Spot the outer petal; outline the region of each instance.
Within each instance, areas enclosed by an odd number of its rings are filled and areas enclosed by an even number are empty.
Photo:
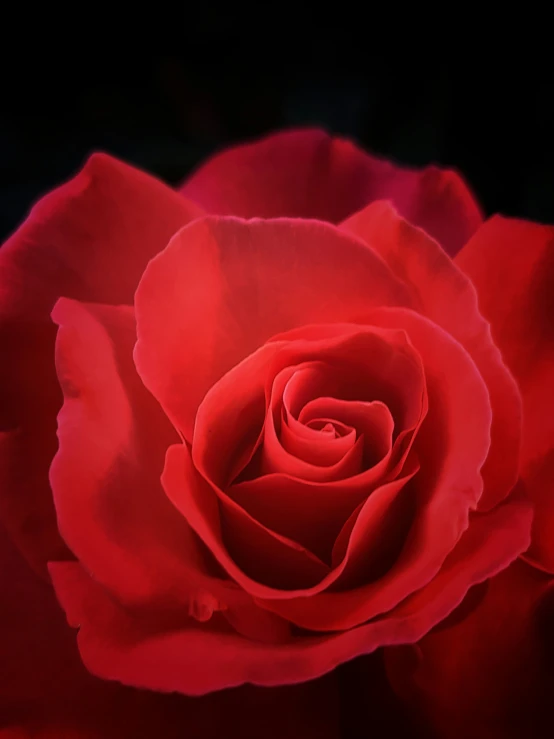
[[[508,502],[489,514],[483,514],[467,532],[436,578],[428,585],[384,618],[336,635],[316,638],[301,637],[287,644],[276,645],[256,643],[233,634],[183,626],[177,630],[155,633],[112,601],[83,571],[77,563],[61,563],[51,567],[55,587],[71,624],[80,625],[79,644],[84,661],[93,673],[138,686],[149,685],[161,691],[174,691],[197,694],[246,682],[264,685],[280,685],[312,679],[361,654],[372,652],[380,646],[415,642],[453,610],[462,600],[469,587],[489,577],[508,565],[529,543],[530,511],[525,503]]]
[[[466,348],[472,357],[488,387],[493,413],[490,450],[482,472],[485,485],[480,507],[485,510],[490,509],[510,492],[518,479],[521,436],[521,400],[517,386],[492,339],[489,325],[480,312],[474,285],[433,240],[398,216],[388,203],[375,203],[354,216],[342,225],[344,229],[365,239],[369,246],[384,259],[397,278],[401,279],[410,291],[417,309],[441,326]]]
[[[338,699],[335,675],[305,685],[268,689],[247,686],[199,698],[162,694],[128,687],[94,677],[85,668],[78,652],[74,633],[68,626],[51,587],[32,572],[0,529],[0,584],[2,596],[0,611],[0,737],[8,739],[151,739],[156,736],[171,739],[200,736],[209,739],[225,736],[248,739],[292,737],[296,739],[339,739]]]
[[[336,223],[375,200],[390,199],[403,216],[429,233],[451,254],[457,252],[478,227],[482,220],[479,208],[461,177],[455,172],[432,167],[422,170],[403,168],[365,153],[348,140],[332,138],[322,130],[294,130],[270,136],[257,142],[232,148],[216,155],[199,169],[182,187],[182,193],[212,214],[270,218],[286,216],[317,219]]]
[[[528,737],[545,738],[551,735],[551,697],[554,691],[554,656],[551,625],[554,621],[554,581],[519,560],[485,585],[470,592],[460,607],[446,620],[414,646],[388,649],[386,655],[389,677],[396,692],[425,717],[431,730],[444,739],[464,739],[469,736],[479,739],[524,739]]]
[[[119,599],[128,604],[148,602],[152,606],[160,604],[193,608],[196,598],[208,587],[221,597],[225,584],[206,575],[206,566],[200,544],[184,520],[165,497],[160,481],[167,447],[179,440],[178,436],[156,402],[144,387],[134,369],[132,351],[135,339],[133,308],[82,304],[62,298],[55,306],[52,317],[60,326],[56,347],[56,361],[65,402],[58,419],[59,450],[51,466],[50,477],[60,532],[72,550],[87,569]]]
[[[554,299],[554,228],[496,216],[484,225],[457,258],[457,263],[471,278],[478,290],[480,308],[491,324],[493,337],[518,382],[523,397],[524,417],[522,460],[522,475],[528,491],[536,506],[533,543],[525,557],[554,574]]]
[[[196,411],[206,392],[230,369],[257,349],[273,335],[305,324],[347,321],[374,306],[405,304],[408,300],[405,288],[400,286],[386,265],[361,242],[324,223],[288,220],[243,222],[237,219],[207,218],[195,222],[175,236],[163,253],[150,262],[137,291],[135,303],[139,338],[135,352],[135,362],[143,380],[187,439],[191,441]]]
[[[153,178],[104,155],[94,155],[76,178],[45,197],[34,207],[26,221],[0,251],[0,429],[0,513],[13,538],[37,568],[44,568],[45,560],[68,555],[56,530],[55,514],[48,485],[48,468],[56,448],[55,417],[62,400],[54,369],[53,347],[56,332],[50,321],[50,312],[59,296],[109,303],[132,303],[134,290],[148,260],[164,247],[173,233],[199,214],[199,209]],[[30,449],[33,453],[32,464],[29,458]]]

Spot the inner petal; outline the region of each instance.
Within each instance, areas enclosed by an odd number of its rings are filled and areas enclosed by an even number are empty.
[[[267,471],[287,471],[293,474],[305,473],[308,479],[320,479],[324,472],[301,467],[287,457],[292,456],[311,466],[330,467],[339,463],[358,441],[356,431],[341,424],[334,426],[331,419],[319,419],[311,428],[298,422],[291,409],[299,391],[308,393],[306,397],[311,397],[321,384],[317,379],[325,376],[326,364],[315,360],[286,367],[279,371],[267,391],[268,401],[268,415],[264,435],[266,450],[261,454],[264,458],[264,466]],[[337,475],[356,472],[355,459],[359,459],[359,454],[354,454],[345,463],[346,467],[327,471],[333,479],[338,479]],[[275,435],[283,450],[278,450],[273,438]]]
[[[322,466],[330,466],[338,463],[353,446],[356,442],[356,430],[352,428],[342,427],[340,436],[332,422],[323,420],[321,430],[308,426],[304,426],[294,419],[296,423],[296,427],[287,424],[283,413],[280,432],[280,441],[284,450],[298,458],[310,464]],[[305,435],[296,431],[298,427],[305,429],[310,433]]]
[[[298,422],[305,425],[324,417],[336,419],[343,427],[355,429],[358,436],[364,438],[364,468],[368,469],[381,461],[390,450],[393,442],[394,421],[388,407],[380,401],[349,401],[338,398],[322,397],[313,400],[306,404],[299,414]]]
[[[273,415],[270,410],[267,415],[261,457],[261,474],[265,475],[277,472],[284,473],[301,479],[320,482],[329,482],[346,478],[359,474],[362,470],[362,464],[364,448],[362,436],[356,440],[354,430],[350,437],[330,438],[323,438],[320,443],[307,440],[297,439],[299,449],[305,443],[301,451],[306,452],[306,456],[313,461],[308,461],[287,450],[279,438],[278,433],[275,427]],[[350,448],[345,451],[337,442],[348,442]],[[332,451],[339,451],[339,461],[333,461]],[[281,431],[287,428],[283,423]],[[293,433],[289,439],[293,440]]]
[[[335,427],[334,423],[329,419],[315,419],[306,424],[308,427],[321,432],[332,435],[333,439],[340,435]]]

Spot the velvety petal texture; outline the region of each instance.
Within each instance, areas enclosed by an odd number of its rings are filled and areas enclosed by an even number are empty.
[[[208,212],[217,215],[231,215],[249,218],[301,217],[338,223],[373,201],[389,199],[406,219],[425,230],[441,244],[449,254],[455,254],[481,224],[482,216],[474,198],[458,173],[432,166],[422,170],[408,169],[367,154],[349,140],[332,137],[323,131],[315,129],[289,131],[266,137],[262,140],[228,149],[214,156],[183,184],[181,192]]]

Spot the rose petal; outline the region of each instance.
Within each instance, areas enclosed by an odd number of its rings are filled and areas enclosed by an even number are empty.
[[[365,153],[348,140],[330,137],[323,130],[288,130],[249,144],[238,146],[216,154],[185,182],[181,190],[185,196],[198,203],[208,212],[223,215],[272,218],[281,216],[311,218],[337,223],[374,200],[390,199],[406,219],[423,228],[441,243],[449,253],[456,253],[480,225],[482,219],[478,206],[460,175],[453,171],[429,167],[423,170],[403,168]]]
[[[306,363],[299,366],[287,367],[279,373],[273,382],[270,401],[270,407],[274,417],[280,419],[279,439],[284,449],[290,454],[312,465],[329,466],[338,463],[354,445],[357,437],[356,429],[332,421],[322,422],[320,418],[320,424],[300,423],[291,410],[291,402],[296,384],[299,377],[298,373],[306,373],[306,380],[317,363]]]
[[[375,203],[354,216],[342,225],[344,229],[365,239],[372,250],[380,254],[397,277],[411,290],[416,309],[442,327],[464,346],[472,357],[488,387],[493,413],[490,451],[483,470],[484,490],[479,506],[484,510],[490,509],[508,494],[518,480],[521,424],[521,400],[518,389],[490,335],[490,329],[479,310],[476,291],[470,280],[449,258],[436,242],[398,216],[388,203]]]
[[[481,311],[491,323],[493,337],[518,382],[523,398],[524,418],[522,458],[522,475],[537,511],[534,521],[533,543],[525,557],[549,572],[554,574],[554,499],[552,481],[554,466],[554,401],[552,389],[554,382],[554,332],[552,318],[554,314],[554,228],[496,216],[484,225],[457,258],[457,262],[477,286]]]
[[[142,379],[186,438],[191,442],[197,408],[207,392],[224,374],[257,349],[274,334],[313,322],[347,321],[374,306],[405,304],[407,299],[382,261],[368,250],[366,245],[324,223],[287,220],[246,222],[229,218],[209,218],[197,221],[176,235],[161,255],[149,263],[136,294],[136,309],[139,339],[135,352],[135,360]]]
[[[336,398],[322,397],[306,403],[299,417],[308,424],[312,418],[322,416],[340,419],[345,424],[354,427],[363,438],[365,449],[365,463],[368,468],[373,468],[391,455],[393,444],[394,420],[388,407],[380,401],[349,401]],[[416,419],[411,427],[417,425]],[[421,414],[421,406],[418,413]]]
[[[81,172],[72,180],[40,200],[23,224],[0,250],[0,344],[2,355],[0,366],[0,441],[0,509],[6,527],[33,566],[46,575],[45,561],[69,556],[56,528],[56,518],[48,483],[48,467],[56,449],[55,418],[62,401],[55,373],[53,356],[55,329],[50,320],[50,313],[57,299],[64,296],[81,300],[121,304],[132,303],[135,288],[148,260],[164,247],[173,233],[201,213],[198,208],[153,178],[105,155],[98,154],[91,157]],[[34,449],[32,465],[29,461],[29,449]]]

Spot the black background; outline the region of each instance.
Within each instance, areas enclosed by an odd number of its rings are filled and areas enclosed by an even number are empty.
[[[0,94],[0,237],[1,241],[19,224],[36,198],[73,174],[93,150],[106,151],[155,174],[171,184],[178,183],[211,152],[226,145],[263,134],[282,127],[315,124],[357,140],[366,149],[406,164],[424,165],[432,162],[457,168],[469,182],[487,214],[498,212],[554,224],[554,104],[554,66],[547,56],[539,59],[510,46],[501,53],[490,47],[478,58],[469,42],[461,49],[433,49],[428,41],[406,48],[401,41],[384,52],[331,30],[292,41],[275,37],[244,41],[234,34],[232,19],[221,16],[216,27],[189,29],[179,42],[166,40],[164,51],[143,53],[148,44],[138,44],[137,50],[109,58],[102,50],[103,40],[78,39],[84,53],[41,54],[3,66]]]

